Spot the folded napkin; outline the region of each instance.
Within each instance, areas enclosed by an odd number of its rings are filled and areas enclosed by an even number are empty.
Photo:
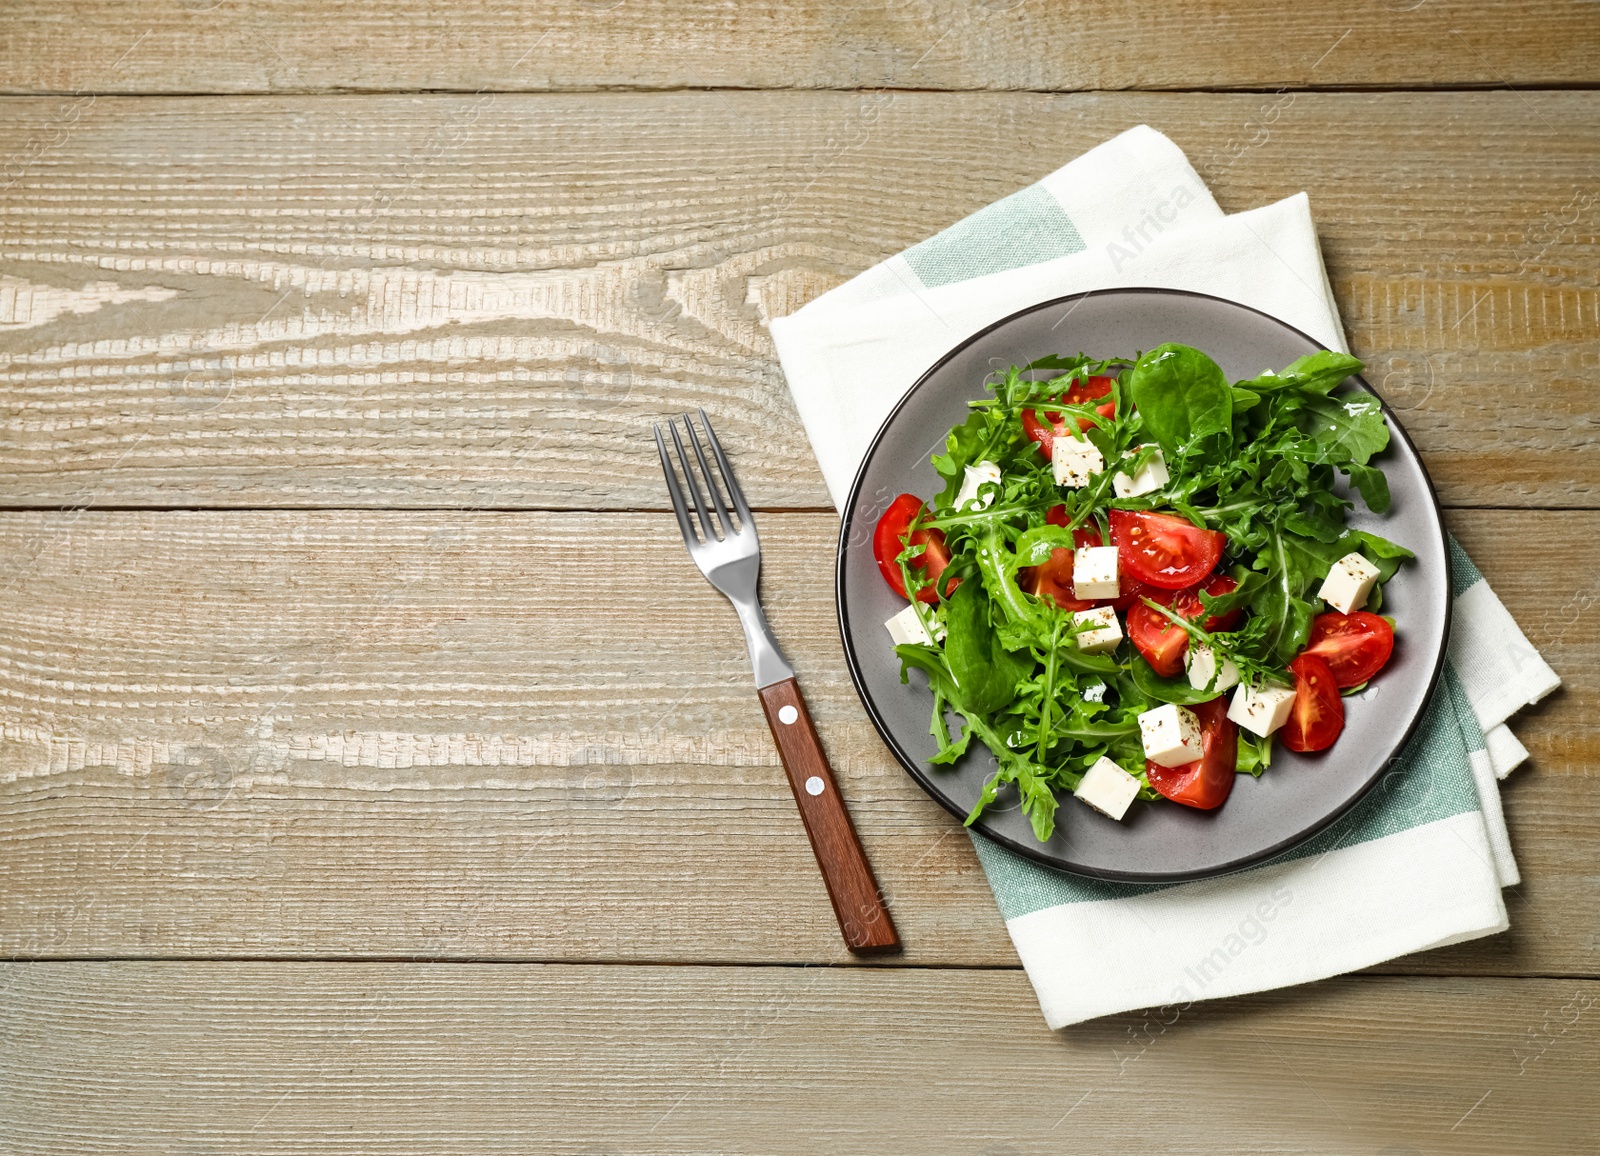
[[[1393,957],[1505,930],[1509,923],[1499,890],[1518,881],[1496,783],[1528,755],[1505,724],[1513,712],[1551,692],[1559,681],[1452,539],[1453,623],[1441,685],[1398,763],[1353,811],[1311,841],[1262,865],[1217,879],[1178,885],[1113,885],[1049,869],[974,834],[975,846],[1019,955],[1052,1029],[1115,1012],[1155,1007],[1175,1015],[1194,1001],[1275,988],[1355,970]],[[1029,304],[1077,292],[1123,285],[1206,291],[1273,314],[1338,351],[1346,347],[1304,193],[1240,215],[1224,215],[1179,149],[1160,133],[1141,125],[1087,153],[1040,181],[878,265],[770,326],[791,391],[836,505],[842,505],[870,440],[896,402],[930,365],[973,332]]]

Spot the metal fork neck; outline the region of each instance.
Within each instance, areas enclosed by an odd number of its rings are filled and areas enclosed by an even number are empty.
[[[756,687],[760,689],[793,677],[794,671],[785,658],[774,637],[758,602],[730,599],[738,614],[745,636],[753,668]]]

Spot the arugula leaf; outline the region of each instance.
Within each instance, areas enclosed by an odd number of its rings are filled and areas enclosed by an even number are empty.
[[[997,799],[1000,787],[1007,784],[1017,785],[1022,812],[1029,818],[1036,840],[1046,842],[1054,832],[1054,816],[1059,804],[1048,778],[1039,774],[1032,765],[1020,758],[1001,759],[1001,767],[985,784],[977,800],[964,822],[969,826]]]
[[[1270,765],[1273,741],[1270,735],[1264,738],[1259,738],[1239,727],[1238,738],[1237,771],[1257,777]]]
[[[1076,550],[1076,543],[1072,531],[1057,525],[1047,524],[1031,528],[1020,535],[1016,542],[1013,550],[1016,566],[1021,567],[1042,565],[1049,562],[1055,549]]]
[[[1253,379],[1236,383],[1236,388],[1261,393],[1289,389],[1325,395],[1347,378],[1360,372],[1364,367],[1360,360],[1348,354],[1323,350],[1299,358],[1280,373],[1268,372]]]
[[[1342,508],[1336,511],[1316,506],[1310,506],[1288,512],[1282,519],[1283,527],[1294,534],[1323,543],[1337,543],[1346,533]]]
[[[896,645],[895,650],[901,661],[901,683],[908,683],[910,669],[921,669],[927,677],[933,693],[934,703],[929,731],[939,744],[939,750],[930,761],[936,765],[953,765],[966,751],[974,731],[970,724],[965,727],[959,739],[951,740],[945,717],[945,710],[956,687],[938,651],[932,647],[917,645]]]
[[[1220,367],[1205,353],[1184,345],[1168,342],[1140,356],[1128,372],[1129,393],[1142,418],[1144,426],[1162,448],[1169,461],[1182,455],[1189,446],[1203,442],[1206,438],[1232,439],[1233,395]]]
[[[1386,513],[1391,505],[1391,497],[1383,471],[1371,466],[1352,462],[1341,467],[1349,477],[1352,484],[1361,496],[1365,505],[1374,513]]]
[[[1023,372],[1046,370],[1060,371],[1064,374],[1081,369],[1090,364],[1092,360],[1083,355],[1070,358],[1052,354],[1037,359],[1022,367]]]
[[[1344,554],[1358,550],[1379,569],[1379,583],[1388,581],[1398,569],[1402,561],[1416,558],[1415,554],[1410,550],[1391,541],[1365,531],[1352,530],[1339,542]]]
[[[1279,529],[1256,562],[1264,566],[1268,579],[1251,610],[1266,623],[1264,636],[1269,654],[1286,665],[1305,645],[1316,608],[1307,595],[1314,582],[1318,584],[1337,559],[1343,556],[1337,543],[1326,544]]]
[[[935,501],[940,505],[947,505],[953,501],[963,482],[966,467],[977,462],[987,439],[988,419],[982,411],[975,411],[961,424],[952,428],[946,440],[947,453],[933,455],[930,462],[947,484]]]
[[[1149,699],[1155,702],[1194,705],[1210,701],[1218,697],[1218,692],[1212,690],[1196,689],[1191,686],[1186,676],[1164,677],[1158,674],[1142,656],[1134,655],[1129,672],[1135,685]]]
[[[954,701],[952,697],[956,687],[938,651],[931,647],[919,645],[896,645],[894,649],[901,662],[901,682],[906,685],[909,681],[909,670],[918,669],[924,672],[936,696],[947,701]]]
[[[982,529],[978,543],[977,560],[983,587],[1000,607],[1007,626],[1018,628],[1014,633],[1008,633],[1008,638],[1019,637],[1013,648],[1021,645],[1020,639],[1031,639],[1042,635],[1041,623],[1034,605],[1030,604],[1016,584],[1015,576],[1019,568],[1015,555],[1005,545],[1002,533],[996,524],[991,523]]]
[[[1266,575],[1259,571],[1249,570],[1241,566],[1235,566],[1228,572],[1238,585],[1230,592],[1218,595],[1211,594],[1203,590],[1199,592],[1199,598],[1207,617],[1220,616],[1239,608],[1248,606],[1267,581]]]
[[[940,751],[929,761],[938,765],[954,765],[966,752],[974,730],[969,726],[965,726],[959,739],[950,740],[948,732],[942,735],[935,734],[935,738],[942,739]],[[935,709],[942,711],[942,704]]]
[[[1053,834],[1055,813],[1058,807],[1058,801],[1048,780],[1037,775],[1019,773],[1018,782],[1023,812],[1029,818],[1036,840],[1046,842]]]

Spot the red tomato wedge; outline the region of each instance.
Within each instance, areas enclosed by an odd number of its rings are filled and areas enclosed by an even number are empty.
[[[1079,599],[1074,596],[1074,551],[1062,547],[1053,550],[1049,561],[1039,566],[1023,568],[1018,575],[1019,588],[1037,597],[1050,600],[1063,610],[1074,612],[1090,609],[1097,605],[1096,601]]]
[[[1063,547],[1053,550],[1050,560],[1041,566],[1024,568],[1019,571],[1018,582],[1021,589],[1040,598],[1047,598],[1063,609],[1072,612],[1089,609],[1102,603],[1075,598],[1073,582],[1074,556],[1072,551]],[[1068,523],[1065,505],[1057,505],[1046,511],[1046,524],[1065,528]],[[1076,546],[1099,545],[1099,537],[1096,531],[1080,527],[1072,533]]]
[[[908,596],[897,559],[905,548],[908,528],[913,520],[924,508],[922,501],[913,494],[901,494],[880,517],[874,532],[874,554],[882,575],[890,587],[903,598]],[[936,583],[952,558],[943,532],[935,528],[922,528],[912,534],[910,544],[926,546],[923,554],[909,563]],[[933,586],[919,590],[918,599],[933,605],[939,600]]]
[[[1159,675],[1171,678],[1181,672],[1188,641],[1187,632],[1141,600],[1127,610],[1127,634],[1136,649]],[[1154,600],[1165,604],[1173,597],[1170,591],[1152,591],[1149,596]]]
[[[1042,407],[1038,410],[1028,409],[1022,411],[1020,416],[1026,436],[1038,443],[1045,458],[1052,458],[1054,437],[1066,434],[1066,415],[1058,411],[1051,411]],[[1077,405],[1105,396],[1111,392],[1114,380],[1111,376],[1096,376],[1083,380],[1077,380],[1060,399],[1062,403]],[[1108,418],[1115,416],[1115,400],[1096,407],[1096,413]],[[1088,418],[1077,418],[1079,430],[1088,430],[1094,424]]]
[[[1198,594],[1202,592],[1215,597],[1232,592],[1239,585],[1232,577],[1221,573],[1212,575],[1203,582],[1180,591],[1174,596],[1171,604],[1173,609],[1191,621],[1199,621],[1204,609]],[[1221,614],[1208,616],[1202,625],[1205,630],[1212,632],[1232,630],[1236,627],[1243,614],[1242,607]]]
[[[1143,602],[1148,598],[1170,608],[1190,621],[1198,621],[1205,610],[1198,594],[1203,591],[1214,596],[1230,592],[1237,587],[1237,582],[1226,574],[1213,574],[1202,583],[1176,592],[1152,587],[1136,582],[1113,605],[1127,601],[1127,634],[1135,647],[1157,673],[1165,677],[1174,677],[1181,671],[1188,644],[1188,633]],[[1242,609],[1207,617],[1203,625],[1207,631],[1232,630],[1242,615]]]
[[[1124,613],[1147,596],[1166,604],[1171,592],[1141,582],[1124,574],[1120,584],[1122,592],[1117,599],[1100,601],[1100,605],[1110,604],[1118,613]],[[1072,531],[1076,547],[1099,547],[1102,543],[1098,529],[1093,527],[1080,527]],[[1046,512],[1046,520],[1048,524],[1065,527],[1068,523],[1065,505],[1056,505]]]
[[[1150,597],[1164,605],[1169,604],[1172,592],[1148,585],[1123,572],[1119,577],[1120,596],[1109,603],[1120,613],[1125,613],[1132,607],[1141,603],[1144,597]],[[1075,539],[1079,546],[1098,546],[1102,544],[1098,531],[1075,531]]]
[[[1227,541],[1223,532],[1197,528],[1182,517],[1148,511],[1131,511],[1111,509],[1109,519],[1113,543],[1117,545],[1123,571],[1139,581],[1165,589],[1178,590],[1196,584],[1216,567]]]
[[[1196,809],[1209,810],[1219,807],[1229,796],[1237,774],[1237,727],[1227,716],[1228,699],[1221,697],[1191,708],[1202,726],[1203,754],[1200,760],[1170,768],[1147,760],[1146,769],[1149,783],[1158,792],[1170,800]]]
[[[1123,575],[1120,582],[1121,593],[1117,599],[1112,600],[1110,604],[1119,612],[1124,612],[1141,603],[1146,596],[1166,606],[1174,592],[1149,585]]]
[[[1099,531],[1091,526],[1080,526],[1072,532],[1076,547],[1097,546],[1101,545]],[[1064,528],[1069,524],[1065,505],[1055,505],[1046,512],[1046,523]]]
[[[1302,653],[1315,656],[1326,662],[1338,687],[1345,688],[1360,685],[1378,673],[1391,657],[1394,645],[1394,630],[1386,620],[1375,614],[1359,611],[1347,615],[1335,612],[1322,613],[1313,620],[1307,647]]]
[[[1294,677],[1296,696],[1281,734],[1284,746],[1291,751],[1312,752],[1324,750],[1333,745],[1344,727],[1344,712],[1339,690],[1328,664],[1322,658],[1303,652],[1288,666]]]

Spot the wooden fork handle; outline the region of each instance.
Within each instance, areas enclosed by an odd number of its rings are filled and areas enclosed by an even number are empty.
[[[760,688],[760,698],[847,946],[854,954],[867,955],[900,952],[901,944],[871,868],[836,783],[819,738],[794,677]]]

